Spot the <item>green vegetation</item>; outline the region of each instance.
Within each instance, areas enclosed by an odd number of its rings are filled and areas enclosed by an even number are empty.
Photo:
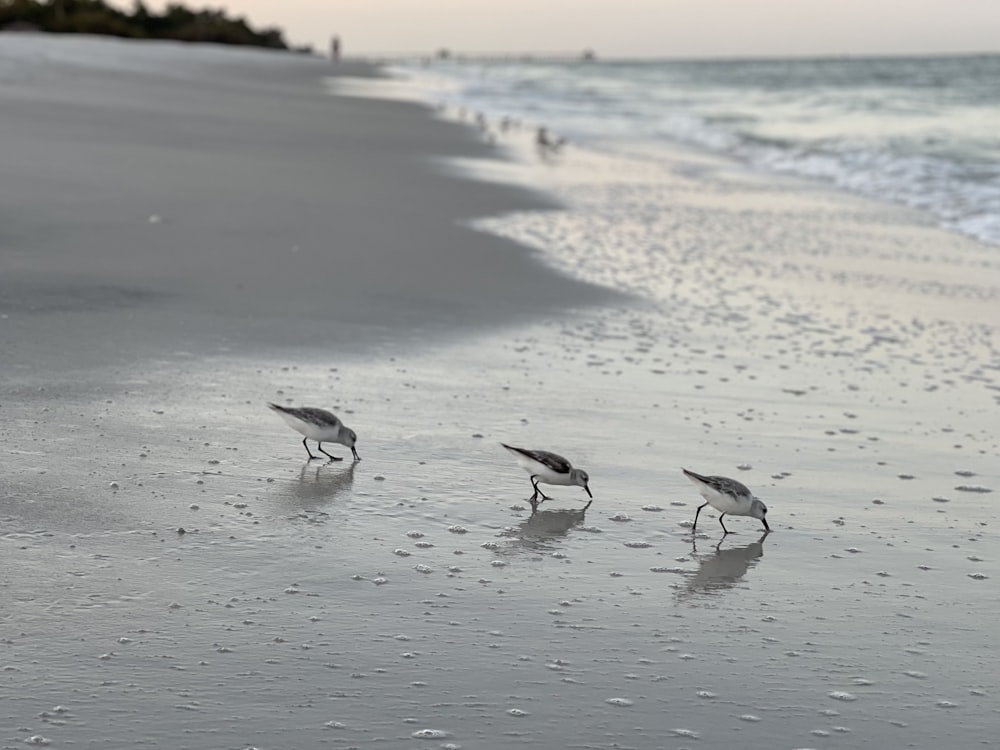
[[[209,42],[225,44],[259,46],[280,49],[287,49],[281,30],[274,28],[266,28],[259,31],[252,29],[243,17],[230,18],[221,10],[191,10],[178,3],[169,3],[161,14],[149,11],[142,0],[136,0],[131,13],[118,9],[101,0],[0,0],[0,29],[36,30],[55,33],[82,33],[108,35],[131,38],[168,39],[190,42]]]

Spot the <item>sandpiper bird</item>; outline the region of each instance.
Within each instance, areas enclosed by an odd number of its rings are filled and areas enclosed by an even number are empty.
[[[337,416],[326,410],[313,407],[285,407],[270,402],[268,406],[284,419],[289,426],[304,436],[302,442],[311,460],[320,458],[312,454],[306,441],[311,439],[317,442],[319,451],[334,461],[343,460],[326,452],[322,447],[322,442],[336,442],[350,448],[355,461],[361,460],[355,448],[357,437],[355,432],[345,426]]]
[[[515,457],[521,467],[529,473],[534,492],[529,500],[533,509],[537,509],[538,497],[543,501],[549,499],[538,487],[539,482],[556,485],[570,486],[575,485],[583,487],[591,499],[583,509],[589,508],[593,498],[589,485],[589,477],[587,472],[572,467],[571,463],[562,456],[548,451],[523,449],[502,443],[500,444]]]
[[[708,504],[721,513],[719,520],[726,535],[730,533],[723,522],[723,518],[726,514],[735,515],[747,515],[761,520],[766,531],[771,532],[766,519],[767,509],[764,503],[754,496],[746,486],[736,480],[719,476],[703,476],[682,468],[683,473],[697,486],[700,493],[707,502],[698,507],[692,529],[694,534],[700,512]]]

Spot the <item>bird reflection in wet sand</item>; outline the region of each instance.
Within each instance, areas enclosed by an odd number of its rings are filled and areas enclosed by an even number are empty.
[[[300,501],[319,501],[323,503],[329,502],[337,495],[352,488],[357,463],[351,463],[344,469],[334,468],[335,465],[329,464],[316,465],[307,463],[302,467],[297,481],[293,483],[292,490],[295,497]]]
[[[692,543],[692,558],[698,562],[699,567],[687,581],[683,589],[678,592],[678,598],[684,598],[700,593],[720,593],[734,587],[758,561],[763,555],[763,544],[769,533],[765,531],[756,542],[744,546],[722,548],[725,537],[716,544],[712,553],[698,553],[696,543]]]
[[[570,509],[566,510],[533,511],[529,517],[516,526],[508,528],[502,534],[509,539],[512,545],[526,551],[550,551],[558,546],[555,541],[568,535],[569,531],[584,521],[586,509]]]

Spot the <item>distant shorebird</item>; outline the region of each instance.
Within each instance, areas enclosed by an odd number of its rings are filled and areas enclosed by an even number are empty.
[[[571,463],[562,456],[548,451],[523,449],[502,443],[500,444],[514,456],[521,467],[529,473],[534,492],[529,500],[533,509],[537,509],[538,497],[543,501],[549,499],[539,488],[538,483],[542,482],[554,485],[571,486],[575,485],[583,487],[591,499],[583,509],[589,508],[593,498],[589,485],[589,477],[587,472],[572,467]]]
[[[692,534],[696,529],[697,523],[701,510],[708,504],[720,512],[719,521],[726,535],[730,533],[723,522],[723,518],[726,514],[735,515],[746,515],[761,520],[766,531],[771,532],[766,519],[767,509],[764,503],[754,496],[746,486],[736,480],[719,476],[703,476],[682,468],[683,473],[697,486],[700,493],[707,502],[698,507],[692,528]]]
[[[553,154],[559,151],[566,143],[565,139],[561,137],[553,138],[546,127],[542,126],[537,129],[535,140],[536,145],[539,151],[543,156]]]
[[[322,447],[322,442],[335,442],[350,448],[355,461],[361,460],[355,448],[357,437],[355,432],[345,426],[337,416],[326,410],[313,407],[286,407],[270,403],[269,407],[285,420],[289,426],[304,436],[302,442],[311,460],[320,458],[312,454],[306,441],[312,439],[318,443],[318,450],[333,461],[344,460],[327,453]]]

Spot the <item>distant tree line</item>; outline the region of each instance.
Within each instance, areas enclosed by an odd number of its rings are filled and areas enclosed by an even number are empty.
[[[0,29],[35,30],[56,33],[87,33],[131,38],[168,39],[190,42],[206,42],[288,49],[281,30],[276,28],[252,29],[242,17],[229,18],[222,9],[192,10],[178,3],[169,3],[160,14],[150,11],[141,0],[136,0],[131,13],[113,7],[102,0],[0,0]]]

